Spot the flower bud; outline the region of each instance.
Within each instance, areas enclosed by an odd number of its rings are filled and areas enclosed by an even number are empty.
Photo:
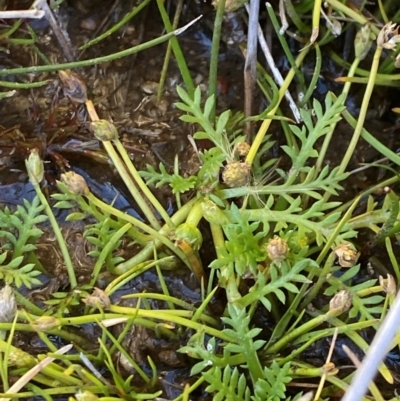
[[[30,323],[30,325],[35,331],[42,332],[46,332],[59,327],[61,326],[61,322],[59,319],[52,316],[42,316]]]
[[[249,183],[250,177],[250,173],[251,167],[249,163],[245,162],[234,161],[230,162],[226,165],[222,174],[222,178],[225,184],[229,187],[233,188],[240,187],[245,185]]]
[[[94,307],[99,309],[108,310],[111,304],[110,300],[108,296],[104,291],[100,289],[95,287],[91,295],[89,295],[83,299],[83,300],[87,306]]]
[[[351,267],[355,265],[358,259],[359,255],[354,247],[351,243],[345,242],[338,246],[334,249],[335,255],[338,257],[339,265],[343,267]]]
[[[228,218],[222,210],[212,201],[208,199],[206,199],[202,202],[202,206],[203,216],[209,223],[220,225],[221,225],[229,223],[229,219]]]
[[[17,305],[16,300],[11,287],[8,283],[0,291],[0,323],[9,323],[13,321],[15,317],[17,310]]]
[[[19,368],[30,368],[36,365],[37,365],[38,361],[32,356],[30,354],[15,347],[11,347],[10,351],[8,355],[8,362],[9,366],[11,366]]]
[[[241,157],[246,157],[248,154],[250,150],[250,145],[246,142],[238,142],[234,148],[234,153]]]
[[[72,171],[70,171],[63,174],[61,174],[61,181],[65,184],[67,188],[72,194],[76,195],[80,195],[87,196],[90,192],[85,180],[82,176]]]
[[[388,294],[388,295],[392,295],[395,296],[397,292],[396,285],[394,278],[392,275],[388,274],[387,279],[384,279],[380,274],[379,278],[379,282],[384,292]]]
[[[355,56],[361,60],[363,60],[367,55],[372,45],[370,24],[365,24],[367,25],[362,26],[358,32],[357,32],[354,43],[355,52]]]
[[[342,290],[334,296],[331,300],[329,304],[329,313],[334,316],[337,316],[349,310],[352,304],[352,298],[351,293],[347,290]]]
[[[59,73],[59,77],[63,87],[64,94],[68,97],[73,101],[80,104],[87,102],[87,89],[85,84],[81,76],[74,72],[70,70],[60,70]]]
[[[39,156],[39,152],[37,148],[33,148],[30,152],[30,154],[27,160],[25,160],[25,163],[29,178],[31,183],[35,185],[39,184],[43,179],[44,175],[44,167],[43,162]]]
[[[98,396],[91,392],[87,390],[83,391],[79,391],[81,392],[75,394],[76,400],[79,401],[95,401],[99,400]]]
[[[400,42],[400,36],[398,33],[399,28],[397,27],[396,29],[396,23],[392,24],[391,22],[388,22],[381,30],[378,35],[377,40],[377,45],[378,47],[390,50],[394,50],[396,46],[396,44]]]
[[[280,263],[281,262],[286,258],[290,250],[287,244],[287,241],[277,236],[276,236],[272,239],[270,239],[266,247],[267,254],[269,258],[271,261]]]
[[[117,128],[113,124],[106,120],[98,120],[90,123],[90,127],[95,137],[100,141],[110,141],[118,139],[118,132]]]
[[[202,234],[199,229],[195,226],[189,223],[183,223],[176,228],[175,233],[175,237],[176,241],[184,241],[191,246],[194,251],[198,251],[201,247],[203,240]]]

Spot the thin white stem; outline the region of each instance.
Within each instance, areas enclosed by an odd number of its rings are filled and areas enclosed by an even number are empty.
[[[267,62],[270,68],[275,81],[279,87],[282,87],[284,80],[280,72],[277,68],[275,64],[274,60],[268,46],[261,28],[258,23],[258,37],[261,48],[265,56]],[[295,119],[298,124],[302,121],[301,116],[299,110],[290,93],[287,89],[284,95],[287,100],[292,111]],[[246,9],[249,14],[249,7],[246,3]]]

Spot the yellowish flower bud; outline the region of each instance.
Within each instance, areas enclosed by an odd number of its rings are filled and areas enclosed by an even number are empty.
[[[39,152],[37,148],[33,148],[31,151],[29,156],[27,160],[25,160],[25,163],[29,178],[32,184],[38,184],[43,180],[44,176],[44,167],[43,162],[39,156]]]
[[[249,183],[251,167],[249,163],[245,162],[233,161],[226,165],[222,174],[222,178],[225,184],[229,187],[234,188],[243,186]]]
[[[35,331],[42,332],[46,332],[55,328],[57,328],[61,326],[61,322],[59,319],[52,316],[42,316],[30,323],[30,325]]]
[[[351,243],[346,242],[341,244],[334,249],[335,255],[338,257],[339,265],[343,267],[351,267],[355,265],[358,259],[359,255],[355,248]]]
[[[79,401],[95,401],[99,400],[98,396],[91,392],[87,390],[83,391],[79,391],[81,392],[75,394],[76,400]]]
[[[355,56],[361,60],[363,60],[367,55],[370,49],[372,44],[371,31],[370,24],[365,24],[367,25],[362,26],[358,32],[357,32],[354,43],[355,52]]]
[[[175,233],[175,237],[176,241],[184,241],[191,246],[194,251],[198,251],[201,247],[203,240],[202,234],[199,229],[195,226],[191,224],[187,223],[183,223],[176,228]]]
[[[98,120],[90,123],[91,130],[92,130],[95,137],[100,141],[110,141],[118,139],[118,132],[117,128],[113,124],[106,120]]]
[[[250,145],[246,142],[238,142],[235,147],[234,150],[235,153],[241,157],[243,157],[247,156],[250,150]]]
[[[221,225],[229,223],[229,220],[223,211],[212,201],[208,199],[205,199],[201,206],[202,206],[203,216],[209,223]]]
[[[8,362],[9,366],[11,366],[19,368],[30,368],[34,366],[38,363],[36,359],[28,353],[19,349],[20,348],[12,347],[8,355]]]
[[[276,262],[280,263],[281,262],[286,258],[290,250],[287,244],[287,241],[279,237],[275,236],[274,238],[269,241],[266,248],[267,254],[270,260]]]
[[[384,279],[380,274],[379,278],[379,282],[384,292],[390,295],[391,295],[395,296],[397,292],[396,285],[394,278],[392,275],[388,274],[387,279]]]
[[[100,289],[95,287],[91,295],[89,295],[85,298],[82,300],[84,301],[86,305],[100,309],[106,310],[109,309],[109,308],[111,304],[110,300],[108,296],[104,291]]]
[[[70,171],[61,175],[61,181],[66,185],[68,190],[73,194],[76,195],[80,195],[87,196],[90,192],[85,180],[82,176],[72,171]]]
[[[63,70],[59,72],[59,77],[62,84],[65,96],[69,97],[73,101],[80,104],[87,102],[87,89],[85,84],[81,76],[74,72],[70,70]]]
[[[334,316],[337,316],[349,310],[352,304],[352,298],[351,293],[347,290],[342,290],[334,296],[331,300],[329,304],[329,313]]]

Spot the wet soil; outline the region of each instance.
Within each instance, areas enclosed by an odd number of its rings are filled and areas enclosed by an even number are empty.
[[[114,202],[115,207],[141,219],[133,200],[111,165],[106,154],[88,130],[88,117],[83,107],[75,105],[63,94],[56,73],[40,74],[40,80],[49,79],[50,83],[43,88],[18,91],[12,98],[1,100],[0,155],[0,203],[12,207],[21,204],[23,199],[33,200],[35,193],[25,174],[24,161],[32,148],[37,147],[46,163],[46,186],[49,193],[56,191],[55,182],[63,171],[74,170],[85,177],[92,192],[108,203]],[[114,122],[125,146],[138,169],[144,169],[147,163],[156,166],[161,162],[171,169],[177,155],[182,171],[191,172],[195,152],[186,137],[194,132],[193,127],[178,120],[180,113],[173,104],[177,101],[175,87],[183,84],[178,69],[173,60],[169,68],[164,94],[159,104],[155,97],[166,48],[164,44],[129,57],[80,70],[100,117]],[[186,337],[179,341],[166,343],[156,338],[148,330],[135,326],[124,344],[134,358],[148,370],[146,355],[151,355],[163,370],[160,381],[166,400],[180,395],[182,383],[190,380],[188,363],[176,350],[185,343]],[[246,39],[244,17],[239,11],[225,20],[220,59],[218,105],[219,110],[241,111],[243,107],[243,77],[244,59],[238,44]],[[109,14],[115,1],[73,0],[64,2],[58,13],[60,23],[67,32],[75,49],[94,37],[104,21],[103,31],[118,21],[135,5],[135,0],[123,1]],[[205,15],[198,23],[179,38],[192,75],[206,94],[214,12],[210,3],[186,1],[180,23],[186,23],[201,13]],[[138,18],[134,19],[110,37],[86,50],[79,58],[86,59],[116,52],[162,35],[163,27],[156,5],[151,3]],[[45,233],[40,241],[38,256],[50,275],[40,277],[43,285],[26,294],[42,308],[53,293],[67,288],[67,275],[54,237],[49,227],[44,226]],[[393,150],[400,148],[400,142],[391,108],[397,105],[398,89],[379,88],[374,95],[366,127],[379,140]],[[82,235],[85,225],[65,222],[66,213],[58,209],[56,213],[77,267],[80,283],[87,283],[94,261],[86,254],[91,248]],[[323,66],[314,95],[322,101],[328,91],[340,93],[342,86],[333,80],[347,73],[329,57],[330,50],[352,57],[348,42],[353,40],[351,33],[324,49]],[[164,274],[171,294],[195,305],[201,301],[198,285],[187,270],[176,271]],[[42,20],[30,23],[38,36],[37,48],[54,63],[65,62],[64,57],[50,27]],[[31,48],[5,44],[10,53],[0,52],[0,69],[42,63]],[[383,169],[370,169],[354,175],[346,183],[346,191],[341,201],[353,198],[358,192],[384,178],[388,172]],[[149,271],[114,294],[113,301],[122,303],[121,295],[138,292],[161,292],[155,271]],[[335,146],[329,149],[325,162],[331,166],[338,164],[351,138],[352,128],[342,121],[335,132]],[[379,154],[362,140],[348,168],[353,169],[379,158]],[[282,157],[281,168],[288,164],[279,147],[284,144],[284,136],[278,123],[272,123],[271,131],[276,144],[266,157]],[[304,358],[318,366],[323,365],[329,344],[321,341],[304,354]],[[35,354],[45,351],[44,346],[34,334],[17,338],[18,345]],[[365,87],[354,85],[346,106],[353,115],[357,115]],[[275,60],[283,76],[290,67],[275,38],[271,35]],[[167,190],[159,190],[156,195],[172,213],[174,209],[174,196]],[[257,318],[259,327],[265,327],[265,336],[269,333],[273,323],[270,316],[259,314]],[[305,76],[311,78],[315,63],[314,55],[310,54],[303,65]],[[213,302],[215,314],[221,313],[225,300],[217,295]],[[257,92],[254,108],[256,112],[265,109],[266,103]],[[8,1],[11,9],[27,8],[28,1]],[[16,82],[29,81],[32,77],[7,75],[6,80]],[[87,327],[86,337],[93,342],[98,334],[93,327]],[[117,362],[125,376],[132,373],[121,358]],[[394,354],[391,369],[398,371],[398,356]],[[292,40],[293,53],[299,51],[300,45]],[[202,255],[206,264],[212,256],[206,252]],[[172,0],[169,4],[171,16],[176,5]],[[105,286],[109,278],[103,277],[104,282],[98,284]],[[291,88],[295,99],[297,87]],[[26,27],[22,26],[21,35],[26,33]],[[162,309],[165,305],[158,302],[157,307]],[[338,363],[346,365],[338,355]],[[371,60],[366,59],[363,63],[368,66]],[[381,257],[379,247],[374,251]]]

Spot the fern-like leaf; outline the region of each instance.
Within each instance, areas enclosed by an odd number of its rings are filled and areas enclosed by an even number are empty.
[[[257,381],[255,385],[254,391],[255,395],[251,400],[258,401],[278,401],[282,399],[286,399],[286,386],[292,379],[289,374],[290,370],[290,363],[286,363],[284,366],[280,367],[276,361],[273,362],[270,368],[264,366],[264,378]]]

